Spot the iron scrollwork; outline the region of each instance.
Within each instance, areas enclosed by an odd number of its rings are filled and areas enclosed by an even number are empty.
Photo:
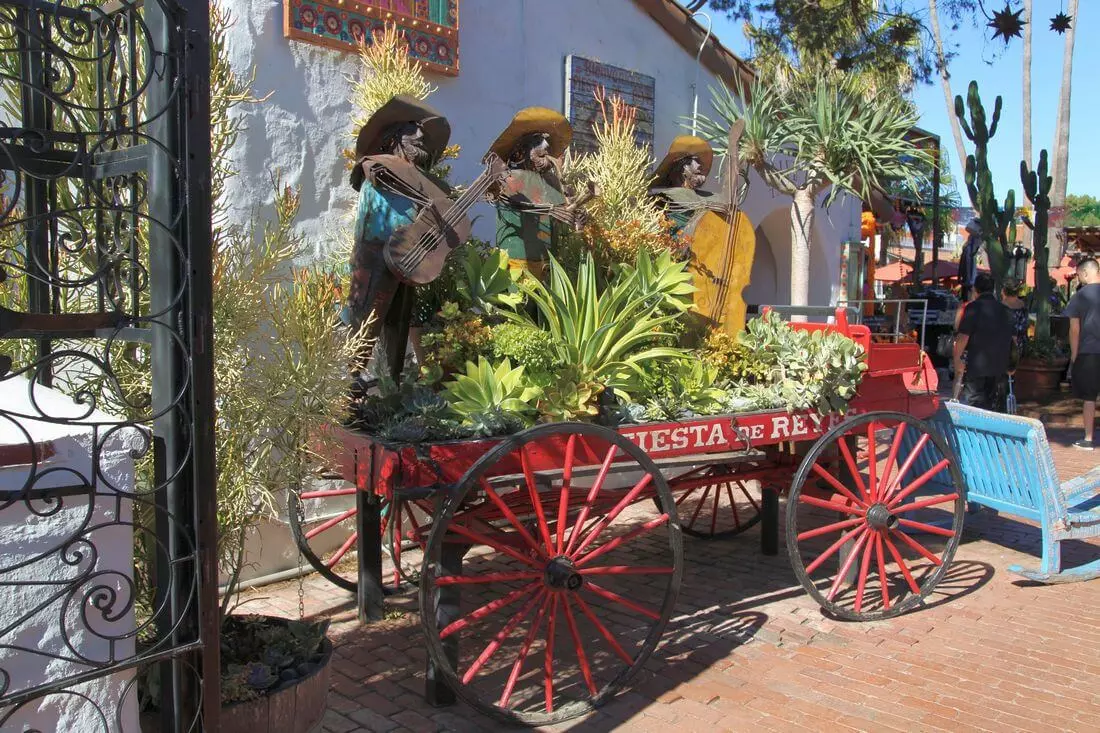
[[[196,266],[191,253],[210,243],[186,228],[194,168],[184,161],[188,125],[210,125],[188,118],[188,72],[204,64],[187,63],[189,19],[207,12],[207,4],[185,0],[111,0],[100,5],[65,0],[0,0],[0,548],[0,730],[137,731],[139,710],[152,711],[171,731],[198,728],[204,641],[199,624],[200,599],[214,591],[199,584],[203,556],[189,491],[197,468],[213,460],[193,427],[210,417],[195,407],[194,338],[191,312],[211,274]]]

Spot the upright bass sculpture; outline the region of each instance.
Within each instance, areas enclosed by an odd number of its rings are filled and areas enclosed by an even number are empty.
[[[724,192],[719,196],[702,189],[713,163],[713,151],[707,142],[695,136],[677,136],[655,173],[656,184],[650,193],[659,199],[681,236],[690,241],[691,270],[697,290],[694,296],[695,308],[707,325],[735,335],[744,328],[747,307],[742,295],[744,288],[749,284],[755,249],[755,236],[752,224],[739,207],[745,191],[740,185],[739,142],[744,123],[740,121],[730,129]]]

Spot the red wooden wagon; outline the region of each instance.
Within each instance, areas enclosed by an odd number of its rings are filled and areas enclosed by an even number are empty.
[[[428,697],[439,705],[452,701],[455,694],[487,714],[515,722],[543,725],[583,714],[612,696],[642,667],[662,637],[676,602],[683,571],[683,534],[706,539],[737,535],[760,521],[764,554],[779,552],[778,495],[787,490],[786,543],[795,575],[828,614],[852,620],[882,619],[921,605],[942,577],[960,539],[966,493],[951,448],[923,422],[938,408],[934,371],[917,344],[873,344],[865,326],[849,326],[843,310],[836,311],[835,325],[795,324],[800,328],[834,328],[864,345],[869,369],[847,416],[776,412],[705,417],[682,422],[608,427],[578,423],[545,424],[505,438],[393,446],[360,434],[345,433],[342,473],[356,488],[302,493],[303,503],[355,495],[356,505],[308,528],[295,518],[307,514],[292,500],[291,518],[304,553],[316,567],[345,588],[356,589],[363,618],[380,617],[384,592],[382,548],[389,547],[396,581],[417,580],[428,656]],[[333,572],[353,547],[358,551],[358,583]],[[929,496],[927,482],[947,472],[955,490]],[[702,570],[715,583],[734,582],[721,567]],[[326,534],[343,533],[327,553],[316,549]]]

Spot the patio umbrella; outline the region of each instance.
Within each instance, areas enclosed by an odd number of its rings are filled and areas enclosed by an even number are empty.
[[[875,273],[875,280],[883,282],[898,282],[910,278],[913,268],[910,264],[900,261],[878,268]],[[958,278],[958,264],[943,260],[939,260],[934,271],[938,279]],[[923,270],[923,280],[931,280],[933,276],[933,271],[931,263],[925,263]]]
[[[1050,275],[1058,285],[1063,285],[1076,274],[1073,258],[1067,255],[1063,257],[1058,266],[1049,270]],[[1030,260],[1027,269],[1026,284],[1030,287],[1035,287],[1036,283],[1035,274],[1035,264],[1034,260]]]

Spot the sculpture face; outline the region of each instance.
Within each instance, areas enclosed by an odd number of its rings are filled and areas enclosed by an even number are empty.
[[[392,125],[383,136],[382,147],[383,151],[403,158],[419,167],[425,167],[430,163],[429,156],[424,146],[424,136],[421,124],[414,122],[405,122]]]
[[[700,188],[706,181],[706,175],[703,171],[703,165],[696,156],[690,156],[678,162],[673,168],[669,175],[669,182],[671,187],[681,187],[693,190]]]
[[[550,134],[537,132],[524,135],[513,148],[508,161],[511,168],[518,168],[543,173],[553,170],[555,162],[550,154]]]

